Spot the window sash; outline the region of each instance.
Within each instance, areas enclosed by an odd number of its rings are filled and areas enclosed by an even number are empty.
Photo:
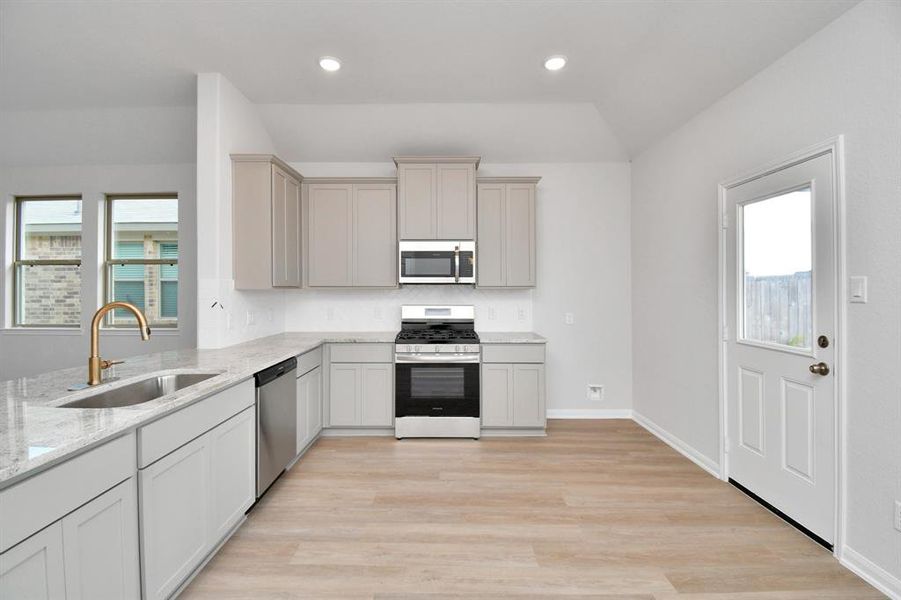
[[[13,275],[11,285],[12,327],[31,328],[37,329],[44,328],[58,328],[77,329],[81,327],[80,318],[78,323],[27,323],[22,321],[21,306],[22,301],[21,276],[22,267],[35,266],[74,266],[80,268],[82,264],[82,259],[22,259],[23,251],[22,247],[24,226],[22,221],[25,203],[32,201],[83,201],[79,194],[69,196],[35,196],[15,197],[14,202],[13,242],[14,246]],[[79,235],[83,235],[83,220],[79,224]]]
[[[105,297],[107,302],[114,300],[116,282],[146,282],[146,275],[141,278],[114,277],[114,267],[139,266],[157,265],[161,267],[166,266],[178,266],[178,257],[168,258],[114,258],[115,248],[113,213],[114,202],[135,199],[149,200],[154,199],[178,199],[177,194],[139,194],[137,195],[107,195],[105,202],[105,243],[104,247],[105,261]],[[177,310],[175,316],[164,315],[162,309],[162,282],[174,282],[177,287],[178,278],[166,278],[159,276],[160,286],[160,311],[159,320],[150,324],[155,328],[176,328],[178,324]],[[134,318],[129,318],[131,314],[119,315],[115,314],[121,311],[109,311],[105,320],[104,326],[111,328],[128,328],[134,326]],[[178,240],[162,242],[160,243],[178,245]]]

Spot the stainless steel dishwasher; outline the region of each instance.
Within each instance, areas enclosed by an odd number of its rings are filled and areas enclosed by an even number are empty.
[[[256,497],[260,498],[290,463],[296,454],[296,382],[295,375],[297,363],[296,358],[291,358],[255,374],[256,392],[257,437],[257,466]]]

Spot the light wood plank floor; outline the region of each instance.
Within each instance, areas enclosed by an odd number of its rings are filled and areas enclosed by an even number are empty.
[[[395,440],[391,438],[322,438],[292,470],[285,474],[249,516],[247,521],[181,596],[184,600],[322,598],[399,599],[580,597],[610,600],[740,600],[863,599],[884,597],[837,563],[829,553],[728,485],[714,479],[631,421],[550,421],[548,437],[469,440]]]

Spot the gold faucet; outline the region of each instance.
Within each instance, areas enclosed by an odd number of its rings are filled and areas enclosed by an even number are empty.
[[[90,354],[88,365],[88,385],[93,386],[101,383],[102,377],[102,371],[115,364],[121,363],[123,361],[110,361],[101,359],[99,355],[99,330],[103,317],[110,311],[116,309],[126,309],[133,313],[139,323],[142,340],[147,341],[152,333],[144,315],[138,307],[131,303],[122,301],[115,301],[106,304],[97,311],[92,319],[91,328]]]

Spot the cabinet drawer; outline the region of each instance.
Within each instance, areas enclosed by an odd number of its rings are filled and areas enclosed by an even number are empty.
[[[135,436],[131,433],[75,457],[0,492],[0,553],[133,475],[135,470]]]
[[[394,359],[394,345],[387,343],[349,343],[345,344],[330,344],[330,362],[335,363],[393,363]]]
[[[545,363],[545,344],[483,344],[481,347],[483,363]]]
[[[302,354],[297,357],[297,364],[296,375],[298,378],[311,371],[315,368],[321,365],[322,355],[322,349],[321,346]]]
[[[138,467],[143,468],[221,423],[255,403],[255,390],[254,381],[250,379],[211,396],[154,422],[138,430]]]

